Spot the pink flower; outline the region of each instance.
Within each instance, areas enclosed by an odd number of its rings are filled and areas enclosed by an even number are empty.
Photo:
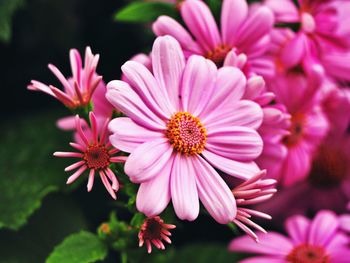
[[[139,247],[141,247],[146,243],[147,248],[147,252],[150,253],[152,252],[152,243],[156,248],[164,250],[165,248],[164,243],[163,245],[163,240],[171,245],[171,241],[169,237],[172,234],[168,231],[176,228],[176,226],[171,224],[166,224],[159,216],[155,216],[155,217],[146,218],[142,225],[138,234],[139,242]]]
[[[225,59],[227,55],[231,51],[236,55],[242,55],[247,61],[245,71],[249,76],[252,72],[260,75],[273,74],[272,62],[268,59],[264,58],[264,54],[268,47],[269,39],[269,33],[273,26],[273,14],[265,7],[249,10],[246,0],[224,0],[221,13],[221,32],[220,32],[213,16],[206,4],[198,0],[187,0],[182,3],[180,11],[183,19],[190,32],[172,18],[165,16],[160,16],[153,26],[153,31],[157,36],[170,35],[177,39],[184,50],[186,57],[194,54],[198,54],[210,59],[219,66],[226,64]]]
[[[106,119],[100,133],[98,132],[98,128],[96,117],[91,111],[88,117],[90,117],[91,129],[88,134],[82,130],[82,122],[78,115],[76,118],[76,128],[81,142],[74,143],[70,143],[71,146],[81,152],[55,152],[53,156],[62,157],[68,157],[79,158],[79,161],[69,166],[64,170],[67,172],[76,169],[78,170],[67,179],[67,184],[71,184],[87,170],[89,170],[89,177],[87,186],[87,190],[90,192],[93,186],[95,173],[98,172],[105,187],[112,197],[116,199],[115,191],[116,193],[119,188],[119,183],[114,173],[109,167],[111,163],[125,162],[126,157],[122,156],[112,156],[120,150],[112,148],[106,136],[108,135],[107,128],[110,119]],[[112,183],[112,185],[110,184],[109,179]]]
[[[28,85],[28,90],[40,91],[44,92],[56,98],[69,108],[86,107],[91,101],[91,99],[95,91],[102,79],[102,77],[96,74],[96,69],[100,55],[93,55],[90,48],[86,47],[85,56],[84,69],[82,65],[82,60],[79,52],[75,49],[70,50],[70,62],[73,76],[67,80],[60,71],[53,65],[49,63],[48,67],[61,83],[65,91],[61,90],[52,85],[47,85],[38,81],[32,80],[30,85]]]
[[[254,216],[266,219],[271,219],[270,215],[257,211],[257,210],[245,208],[244,206],[260,203],[265,201],[271,198],[277,191],[274,187],[276,183],[276,181],[272,179],[261,179],[265,176],[266,172],[264,171],[239,185],[232,190],[233,195],[236,199],[237,205],[237,213],[236,218],[232,221],[252,238],[258,242],[258,237],[249,227],[253,228],[264,233],[267,233],[262,227],[252,221],[250,217]]]
[[[249,253],[261,254],[263,255],[245,259],[240,262],[245,263],[256,263],[271,262],[282,263],[286,262],[297,263],[309,263],[314,262],[321,263],[346,263],[350,257],[349,238],[339,231],[339,224],[338,217],[331,211],[324,210],[317,213],[314,219],[310,220],[303,216],[299,215],[291,217],[287,220],[285,225],[288,237],[276,232],[270,232],[264,235],[259,235],[260,242],[256,243],[247,236],[240,237],[233,240],[228,247],[230,251]]]
[[[137,209],[148,216],[158,215],[165,209],[171,198],[177,216],[181,219],[193,220],[197,218],[199,211],[199,199],[214,219],[223,224],[230,222],[235,218],[237,212],[235,199],[227,185],[212,166],[230,175],[246,180],[260,172],[254,161],[262,151],[262,141],[256,130],[260,126],[262,119],[262,111],[258,104],[251,101],[241,99],[245,91],[246,79],[242,72],[237,69],[229,67],[217,69],[213,62],[199,56],[193,56],[186,62],[179,43],[171,36],[158,37],[153,45],[152,58],[153,75],[140,63],[129,61],[122,66],[122,70],[132,85],[120,81],[112,81],[107,86],[107,99],[116,107],[126,114],[129,118],[117,118],[111,121],[109,127],[112,133],[110,140],[113,145],[123,151],[131,153],[125,165],[125,171],[132,182],[141,184],[137,196]]]

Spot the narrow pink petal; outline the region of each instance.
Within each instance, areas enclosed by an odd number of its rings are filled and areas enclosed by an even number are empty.
[[[83,154],[75,152],[55,152],[53,155],[57,157],[71,157],[82,158],[83,156]]]
[[[78,162],[77,162],[65,168],[66,173],[67,172],[75,169],[79,167],[85,163],[85,161],[80,161]]]
[[[278,257],[286,257],[293,248],[293,246],[290,240],[284,236],[278,233],[274,232],[270,232],[266,234],[258,234],[259,242],[258,244],[248,236],[239,237],[232,240],[228,247],[230,251],[238,252],[242,252],[270,255]]]
[[[168,139],[164,138],[165,139],[158,139],[142,144],[132,151],[126,162],[124,167],[125,173],[129,176],[131,181],[135,183],[142,183],[149,180],[155,176],[159,175],[163,168],[167,165],[171,158],[173,152],[173,148],[169,143]]]
[[[285,226],[288,233],[292,240],[294,245],[297,245],[308,242],[308,236],[310,224],[310,220],[305,217],[301,215],[296,215],[287,219],[286,224]]]
[[[232,221],[236,215],[237,211],[236,203],[232,193],[229,188],[224,181],[214,169],[200,156],[195,156],[197,157],[192,159],[193,165],[197,171],[196,176],[196,181],[198,192],[199,197],[204,206],[211,216],[218,222],[222,224],[226,224]]]
[[[177,216],[183,220],[187,220],[191,221],[195,220],[198,216],[199,212],[199,202],[196,184],[196,171],[192,164],[191,157],[182,155],[183,154],[178,153],[175,158],[171,173],[171,194],[173,206]]]
[[[273,256],[269,257],[268,256],[264,257],[253,257],[245,259],[240,261],[240,263],[273,263],[286,263],[285,259],[284,258],[272,257]]]
[[[119,117],[121,118],[116,118],[112,120],[109,124],[109,129],[112,134],[109,138],[112,145],[118,149],[129,153],[136,149],[140,145],[148,141],[152,141],[156,139],[162,138],[164,135],[160,132],[153,131],[143,127],[135,123],[132,119],[124,117]]]
[[[87,190],[89,193],[92,189],[94,183],[95,171],[94,169],[91,169],[89,173],[87,188]]]
[[[263,148],[263,142],[261,138],[258,133],[254,130],[250,128],[235,126],[224,128],[213,130],[208,130],[208,134],[207,141],[205,148],[210,151],[224,157],[235,160],[247,161],[251,161],[258,157],[261,153]]]
[[[71,96],[75,95],[74,94],[74,91],[72,86],[70,85],[68,81],[60,71],[57,67],[51,64],[48,65],[48,66],[51,71],[57,78],[61,83],[63,86],[66,92]]]
[[[211,152],[207,150],[206,150],[202,152],[202,154],[208,162],[218,169],[228,174],[238,178],[246,180],[254,176],[259,173],[260,170],[258,166],[253,162],[252,161],[248,162],[240,162],[232,160]]]
[[[89,144],[88,138],[87,138],[85,133],[84,132],[82,128],[82,122],[79,116],[80,115],[76,115],[75,120],[77,132],[79,136],[85,145],[88,146]]]
[[[114,191],[118,191],[119,187],[119,183],[113,171],[108,167],[107,168],[105,171],[105,172],[110,180],[112,181],[112,188]]]
[[[211,12],[208,7],[204,2],[196,0],[186,0],[182,5],[180,11],[183,19],[191,32],[202,47],[204,49],[207,51],[211,51],[221,43],[219,32],[216,22]]]
[[[140,125],[146,128],[154,130],[161,130],[165,128],[165,123],[153,112],[149,109],[147,105],[128,84],[122,81],[110,81],[107,86],[107,92],[106,97],[109,102],[115,107],[123,112],[135,122]]]
[[[72,131],[70,130],[75,130],[75,117],[73,116],[66,116],[68,117],[64,117],[57,120],[56,124],[59,129],[63,130]]]
[[[34,80],[32,80],[30,85],[29,85],[26,87],[30,90],[36,91],[40,91],[52,96],[55,97],[57,96],[52,92],[51,88],[45,84],[41,82]]]
[[[182,102],[183,110],[187,111],[196,116],[200,115],[200,114],[207,105],[209,100],[215,91],[215,83],[217,72],[217,68],[213,62],[202,57],[194,55],[190,57],[186,65],[183,76],[182,81],[180,94]]]
[[[116,195],[106,176],[102,170],[100,171],[99,172],[101,180],[103,183],[106,189],[112,197],[112,198],[116,200]]]
[[[111,157],[110,160],[111,162],[116,163],[124,163],[127,159],[129,157],[125,156],[114,156],[116,157]]]
[[[141,183],[137,194],[136,205],[138,210],[144,214],[149,217],[161,214],[166,207],[169,203],[171,197],[170,192],[170,176],[173,163],[173,158],[171,158],[165,165],[159,173],[158,175],[145,182]]]
[[[331,239],[334,235],[339,225],[339,223],[336,215],[331,211],[321,210],[323,211],[318,212],[316,216],[311,223],[309,233],[309,237],[308,241],[312,244],[322,246],[326,245]]]
[[[76,49],[71,49],[69,54],[70,58],[70,62],[72,71],[73,78],[79,85],[80,86],[82,85],[81,78],[81,74],[82,64],[81,57],[79,53]]]
[[[235,38],[238,30],[246,18],[248,13],[248,6],[246,0],[224,0],[222,5],[221,18],[221,32],[224,44],[227,44],[232,46],[235,41]]]
[[[171,104],[175,109],[179,109],[180,102],[179,93],[180,85],[183,72],[185,65],[185,58],[182,50],[177,40],[170,36],[163,36],[156,39],[153,45],[152,52],[152,59],[153,73],[157,81],[160,88],[164,90],[164,94],[168,94],[169,99]]]
[[[70,184],[76,180],[87,168],[87,167],[88,166],[84,165],[80,167],[74,174],[69,177],[66,183],[69,184]]]

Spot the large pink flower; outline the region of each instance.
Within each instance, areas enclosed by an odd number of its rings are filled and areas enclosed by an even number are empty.
[[[195,220],[199,212],[199,198],[211,215],[220,223],[227,223],[233,220],[237,212],[235,199],[229,188],[213,167],[238,178],[247,179],[257,174],[259,170],[254,161],[262,151],[262,141],[256,130],[260,126],[262,119],[262,111],[258,104],[251,101],[241,99],[245,91],[246,79],[243,73],[237,69],[229,67],[218,70],[213,62],[199,56],[192,56],[186,63],[184,55],[178,42],[170,36],[158,37],[153,45],[152,58],[153,74],[140,63],[130,61],[124,64],[122,69],[131,85],[121,81],[112,81],[107,86],[107,99],[129,117],[114,119],[109,126],[112,133],[110,140],[113,145],[126,152],[131,153],[125,165],[125,171],[133,183],[141,183],[137,197],[137,209],[149,216],[157,215],[163,211],[171,199],[176,213],[180,219]]]
[[[267,262],[280,263],[309,263],[314,262],[321,263],[347,263],[350,257],[349,238],[339,230],[339,219],[332,211],[323,210],[318,213],[312,221],[303,216],[299,215],[291,217],[286,221],[286,228],[289,238],[277,232],[270,232],[264,235],[259,235],[260,242],[256,243],[247,236],[236,238],[230,243],[229,248],[231,251],[252,253],[263,255],[245,259],[240,262],[245,263],[263,263]]]
[[[170,35],[174,37],[178,40],[187,56],[194,54],[200,54],[212,60],[219,66],[223,65],[227,54],[231,51],[237,55],[242,55],[247,62],[245,70],[247,74],[254,73],[261,75],[269,75],[273,74],[273,67],[271,61],[265,58],[264,54],[268,47],[269,39],[269,33],[273,26],[273,15],[270,10],[264,7],[249,10],[246,0],[224,0],[221,13],[221,32],[220,32],[213,16],[206,4],[198,0],[187,0],[182,3],[180,11],[183,19],[190,32],[190,33],[180,24],[172,18],[165,16],[160,16],[153,26],[153,30],[157,36]]]

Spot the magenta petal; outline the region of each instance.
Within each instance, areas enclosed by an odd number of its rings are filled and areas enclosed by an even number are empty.
[[[200,115],[200,114],[207,104],[212,95],[214,91],[215,83],[217,72],[217,68],[213,62],[202,57],[194,55],[190,57],[186,65],[183,76],[180,94],[182,100],[183,110],[187,111],[196,116]]]
[[[116,81],[108,82],[106,97],[111,104],[115,107],[120,110],[133,120],[133,121],[142,126],[154,130],[163,130],[166,125],[156,114],[151,111],[148,107],[128,84],[122,81]]]
[[[173,149],[169,143],[168,139],[158,139],[153,141],[147,142],[137,147],[130,155],[127,160],[125,164],[125,173],[129,176],[131,181],[135,183],[141,183],[151,179],[155,176],[159,175],[162,170],[171,160]]]
[[[289,67],[293,67],[300,63],[306,54],[306,50],[305,35],[301,33],[299,34],[298,34],[283,47],[281,54],[281,59],[284,65],[289,68]]]
[[[109,139],[112,145],[118,149],[129,153],[136,149],[140,145],[148,141],[153,141],[153,140],[162,138],[163,134],[160,132],[156,132],[145,128],[139,125],[132,121],[132,119],[125,117],[119,117],[121,118],[116,118],[112,120],[109,124],[109,129],[112,134]]]
[[[223,43],[232,46],[235,40],[236,34],[238,29],[246,18],[248,13],[248,6],[246,0],[224,0],[222,5],[221,20],[221,31]]]
[[[350,253],[350,251],[348,248],[349,241],[349,237],[346,234],[339,232],[332,237],[326,246],[326,250],[332,254],[332,257],[336,255],[337,253],[345,248],[349,251],[347,252]],[[333,262],[337,262],[339,261],[335,261]],[[348,256],[347,258],[349,258]]]
[[[217,25],[215,20],[211,12],[208,7],[204,2],[196,0],[187,0],[182,3],[181,9],[181,14],[187,26],[196,39],[202,47],[204,49],[207,51],[211,51],[221,43],[220,37]]]
[[[258,234],[259,242],[258,243],[246,235],[246,236],[235,238],[229,245],[229,251],[240,252],[255,253],[259,254],[280,256],[283,257],[287,256],[293,248],[293,246],[290,240],[284,236],[278,233],[274,232],[270,232],[266,234]]]
[[[245,259],[240,261],[240,263],[273,263],[286,263],[285,259],[283,258],[274,257],[270,257],[266,256],[268,257],[253,257]]]
[[[292,0],[264,0],[264,4],[268,7],[274,12],[275,16],[276,22],[287,23],[292,23],[299,22],[299,14],[295,4],[294,4]]]
[[[192,159],[193,160],[193,164],[197,171],[196,176],[196,180],[199,197],[204,206],[211,216],[218,222],[222,224],[226,224],[230,222],[235,218],[237,211],[236,202],[232,193],[227,185],[224,181],[214,169],[202,157],[198,156]]]
[[[251,161],[258,157],[261,154],[263,146],[263,142],[261,138],[258,133],[254,130],[250,128],[237,126],[230,127],[214,130],[208,130],[208,134],[207,143],[205,148],[212,152],[224,157],[235,160],[247,161]]]
[[[177,40],[170,36],[162,36],[164,37],[159,37],[155,40],[152,51],[152,60],[153,72],[156,79],[160,88],[164,90],[164,93],[167,93],[169,98],[172,105],[175,109],[179,109],[179,94],[180,84],[183,72],[185,65],[185,60],[183,52]]]
[[[177,154],[175,158],[171,174],[171,193],[172,201],[176,214],[180,219],[185,220],[193,221],[198,217],[199,211],[199,202],[196,184],[196,171],[194,168],[191,160],[192,158],[181,154]]]
[[[173,163],[173,158],[171,158],[161,171],[160,171],[158,175],[147,181],[142,183],[139,188],[137,195],[136,205],[138,210],[144,214],[149,217],[159,215],[167,206],[169,202],[171,197],[170,192],[170,176],[171,170]]]
[[[258,166],[253,162],[252,161],[248,162],[240,162],[232,160],[211,152],[207,150],[206,150],[202,152],[202,154],[208,162],[218,169],[232,176],[245,180],[249,179],[254,176],[258,174],[260,170]]]
[[[335,212],[329,211],[325,211],[325,210],[317,213],[316,217],[313,220],[310,226],[309,235],[309,240],[310,244],[312,244],[322,246],[326,245],[334,235],[339,225],[338,219],[334,213]]]
[[[286,229],[293,242],[294,245],[297,245],[308,242],[308,236],[307,236],[309,232],[310,220],[303,216],[299,215],[295,215],[287,219],[286,224]]]

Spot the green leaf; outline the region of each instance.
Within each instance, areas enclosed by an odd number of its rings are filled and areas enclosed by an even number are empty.
[[[219,19],[221,12],[222,0],[206,0],[207,3],[209,7],[217,21],[219,21]]]
[[[41,205],[41,201],[48,193],[56,191],[65,184],[67,176],[64,171],[67,160],[63,160],[52,156],[54,151],[67,148],[69,140],[65,134],[57,129],[54,123],[57,118],[54,114],[46,115],[40,117],[28,118],[10,123],[5,123],[0,131],[0,201],[0,228],[5,227],[16,230],[26,223],[28,217]]]
[[[106,245],[94,234],[85,231],[81,231],[81,232],[73,234],[67,237],[62,243],[58,245],[50,255],[46,261],[46,263],[63,263],[61,262],[70,263],[86,263],[95,262],[98,260],[103,260],[107,255],[108,250]]]
[[[124,8],[119,11],[113,16],[116,21],[131,22],[150,22],[154,21],[161,15],[167,15],[173,17],[177,17],[177,12],[173,4],[168,3],[156,2],[133,2],[128,5]]]
[[[11,31],[12,17],[16,10],[17,10],[24,5],[24,0],[0,0],[0,40],[4,42],[8,42],[10,40],[11,36]]]

